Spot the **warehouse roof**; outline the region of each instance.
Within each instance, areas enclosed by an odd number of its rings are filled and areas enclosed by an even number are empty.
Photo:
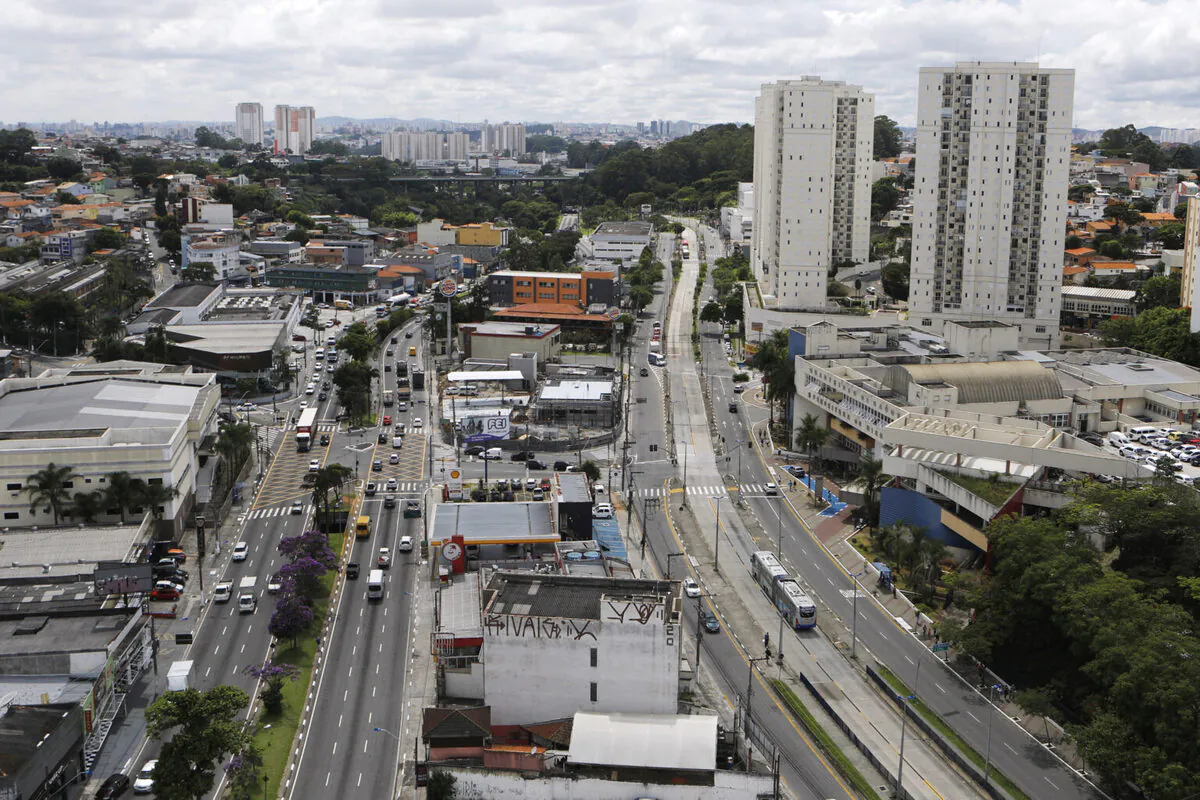
[[[717,717],[712,715],[658,715],[652,714],[576,712],[574,719],[569,754],[569,763],[605,766],[620,766],[699,771],[714,771],[716,767]]]
[[[602,611],[602,600],[607,597],[616,600],[642,600],[650,604],[669,603],[679,594],[679,582],[568,575],[542,574],[532,572],[502,571],[494,574],[488,584],[484,602],[486,614],[504,614],[508,615],[600,620]]]
[[[958,388],[958,403],[963,404],[1059,399],[1065,396],[1057,374],[1052,370],[1032,361],[989,362],[897,365],[891,369],[891,382],[898,391],[905,391],[908,383],[929,384],[943,383]]]

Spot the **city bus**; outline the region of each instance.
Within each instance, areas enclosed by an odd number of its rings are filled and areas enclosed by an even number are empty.
[[[784,567],[779,562],[775,554],[769,551],[757,551],[752,554],[750,565],[752,576],[767,596],[773,600],[774,584],[779,581],[791,579]]]
[[[773,600],[778,612],[782,615],[789,626],[796,630],[812,628],[816,625],[816,606],[794,579],[788,578],[775,582]]]
[[[391,389],[382,391],[382,405],[385,407],[391,407],[394,402],[394,393]]]

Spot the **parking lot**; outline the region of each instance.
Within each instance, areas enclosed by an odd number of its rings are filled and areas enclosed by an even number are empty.
[[[1142,463],[1149,478],[1154,472],[1159,460],[1165,457],[1171,458],[1179,482],[1190,485],[1200,478],[1200,437],[1189,431],[1178,431],[1167,428],[1156,428],[1153,432],[1143,431],[1139,436],[1132,433],[1150,426],[1140,426],[1123,434],[1129,442],[1123,444],[1118,437],[1107,436],[1100,446],[1107,452]]]

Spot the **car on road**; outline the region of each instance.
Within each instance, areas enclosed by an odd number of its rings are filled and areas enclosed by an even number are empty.
[[[157,601],[171,601],[178,600],[181,594],[180,590],[172,584],[168,584],[161,586],[156,586],[150,594],[150,599]]]
[[[112,800],[123,796],[129,789],[131,785],[131,781],[129,777],[122,773],[114,773],[107,778],[101,786],[95,796],[96,800]]]
[[[152,792],[154,788],[153,774],[157,764],[157,759],[152,759],[145,762],[141,770],[138,774],[134,782],[134,794],[147,794]]]
[[[728,405],[728,409],[730,413],[737,413],[738,409],[736,402],[730,402]]]
[[[372,471],[378,472],[382,472],[383,468],[383,463],[381,459],[375,459],[372,464]]]
[[[373,482],[367,482],[365,486],[364,492],[365,496],[374,496],[378,489],[378,485]]]
[[[413,420],[412,425],[414,429],[423,429],[423,420],[419,417]]]
[[[386,432],[379,432],[377,439],[378,444],[386,444],[388,440]]]
[[[299,515],[303,514],[304,510],[304,503],[300,500],[296,500],[292,502],[290,509],[290,514],[295,515]]]
[[[321,463],[320,459],[315,458],[310,460],[308,467],[308,471],[314,473],[319,471],[321,467]]]
[[[642,377],[646,377],[649,375],[649,371],[647,367],[641,367],[640,370],[640,376]]]
[[[305,391],[305,395],[309,395],[309,396],[313,395],[316,389],[315,384],[310,383],[306,386]]]
[[[385,427],[392,425],[392,417],[389,415],[384,415],[382,419],[382,425]]]
[[[330,443],[330,438],[329,434],[322,434],[318,443],[322,446],[328,446]]]
[[[221,603],[228,602],[232,596],[233,583],[230,581],[221,581],[214,588],[213,598],[214,602]]]
[[[405,340],[406,339],[411,339],[413,335],[411,331],[407,331],[404,335]],[[414,355],[415,354],[410,351],[410,355]]]
[[[601,483],[594,483],[592,488],[593,490],[594,497],[599,498],[607,496],[608,492],[606,486]]]
[[[359,565],[354,562],[347,562],[345,574],[348,580],[356,580],[359,576]]]
[[[305,401],[301,401],[299,404],[299,409],[302,411],[308,408],[308,403]]]
[[[512,455],[510,460],[514,462],[524,462],[533,459],[535,455],[532,451],[523,450],[517,452]]]
[[[768,482],[765,486],[765,494],[773,496],[778,494],[778,488],[776,484],[772,482]]]
[[[405,502],[404,515],[405,518],[421,518],[421,506],[419,501],[415,500],[408,500]]]
[[[253,403],[241,403],[236,408],[237,411],[246,412],[250,412],[258,410],[258,406]]]
[[[247,543],[243,541],[239,541],[235,545],[232,556],[232,560],[235,562],[242,562],[246,560],[248,556],[248,547]]]
[[[398,549],[401,552],[411,552],[413,549],[413,536],[405,535],[400,538]]]
[[[377,559],[377,564],[379,568],[384,569],[390,568],[391,564],[391,555],[390,548],[386,547],[380,547]]]
[[[390,339],[390,344],[395,344],[398,342],[398,338],[396,336],[392,336]],[[389,350],[388,353],[391,354],[391,350]]]
[[[393,356],[393,349],[389,348],[387,349],[386,350],[385,355],[389,358]]]
[[[530,470],[542,470],[546,469],[546,464],[542,462],[532,459],[525,462],[526,464],[526,468]]]
[[[332,374],[336,372],[337,368],[335,364],[331,362],[327,365],[326,370],[327,374]]]
[[[399,463],[399,453],[393,453],[389,456],[388,463],[394,465]]]
[[[318,393],[318,401],[322,402],[328,400],[328,393],[323,390]]]
[[[463,450],[463,454],[467,456],[481,456],[485,452],[486,448],[478,445],[474,445],[468,447]]]
[[[407,401],[398,401],[397,404],[397,410],[400,412],[405,412],[409,410],[409,405]]]
[[[567,470],[568,464],[567,462],[560,460],[554,462],[554,471],[559,472],[563,472]]]
[[[592,515],[594,519],[609,519],[613,518],[613,509],[611,505],[607,503],[597,503],[592,510]]]
[[[395,491],[398,487],[398,483],[396,477],[391,477],[387,479],[384,490],[387,491]]]
[[[267,587],[268,593],[273,594],[279,593],[282,589],[282,580],[279,574],[277,573],[272,575],[268,578]]]
[[[499,460],[503,458],[503,453],[499,447],[495,447],[485,450],[481,457],[485,460]]]
[[[744,384],[736,384],[733,388],[734,394],[739,394],[744,392],[746,388]]]
[[[683,580],[683,588],[687,597],[692,598],[696,598],[702,595],[701,589],[697,582],[692,577],[685,577]]]
[[[705,630],[710,633],[719,633],[721,629],[719,621],[714,613],[710,610],[705,609],[701,613],[702,624]]]

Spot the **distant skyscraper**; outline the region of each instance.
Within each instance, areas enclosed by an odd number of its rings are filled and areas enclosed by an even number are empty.
[[[400,131],[384,134],[381,140],[381,155],[386,159],[405,162],[420,161],[439,161],[444,160],[463,161],[467,159],[469,136],[465,133],[409,132]]]
[[[1181,289],[1180,306],[1191,308],[1190,327],[1192,333],[1200,332],[1200,257],[1200,197],[1191,197],[1187,202],[1184,244],[1184,259]]]
[[[650,125],[650,136],[657,136],[659,129],[659,124],[657,120],[651,120]]]
[[[275,150],[281,153],[287,151],[297,155],[306,153],[312,145],[315,126],[315,112],[312,106],[294,107],[278,104],[275,108]]]
[[[869,257],[871,171],[874,133],[874,96],[853,85],[807,76],[799,80],[763,85],[755,106],[753,193],[756,207],[751,244],[751,260],[755,275],[765,294],[775,296],[778,307],[790,309],[825,307],[829,271],[844,262],[866,263]]]
[[[237,104],[235,114],[235,137],[240,139],[247,144],[262,144],[264,135],[264,129],[263,108],[260,102],[245,102]]]
[[[997,321],[1019,326],[1022,347],[1057,348],[1073,105],[1073,69],[1041,69],[1037,64],[962,62],[951,68],[923,68],[920,72],[909,324],[940,332],[944,320]]]
[[[490,124],[484,123],[481,129],[481,150],[485,153],[502,153],[507,151],[512,158],[526,154],[526,130],[524,124]]]

